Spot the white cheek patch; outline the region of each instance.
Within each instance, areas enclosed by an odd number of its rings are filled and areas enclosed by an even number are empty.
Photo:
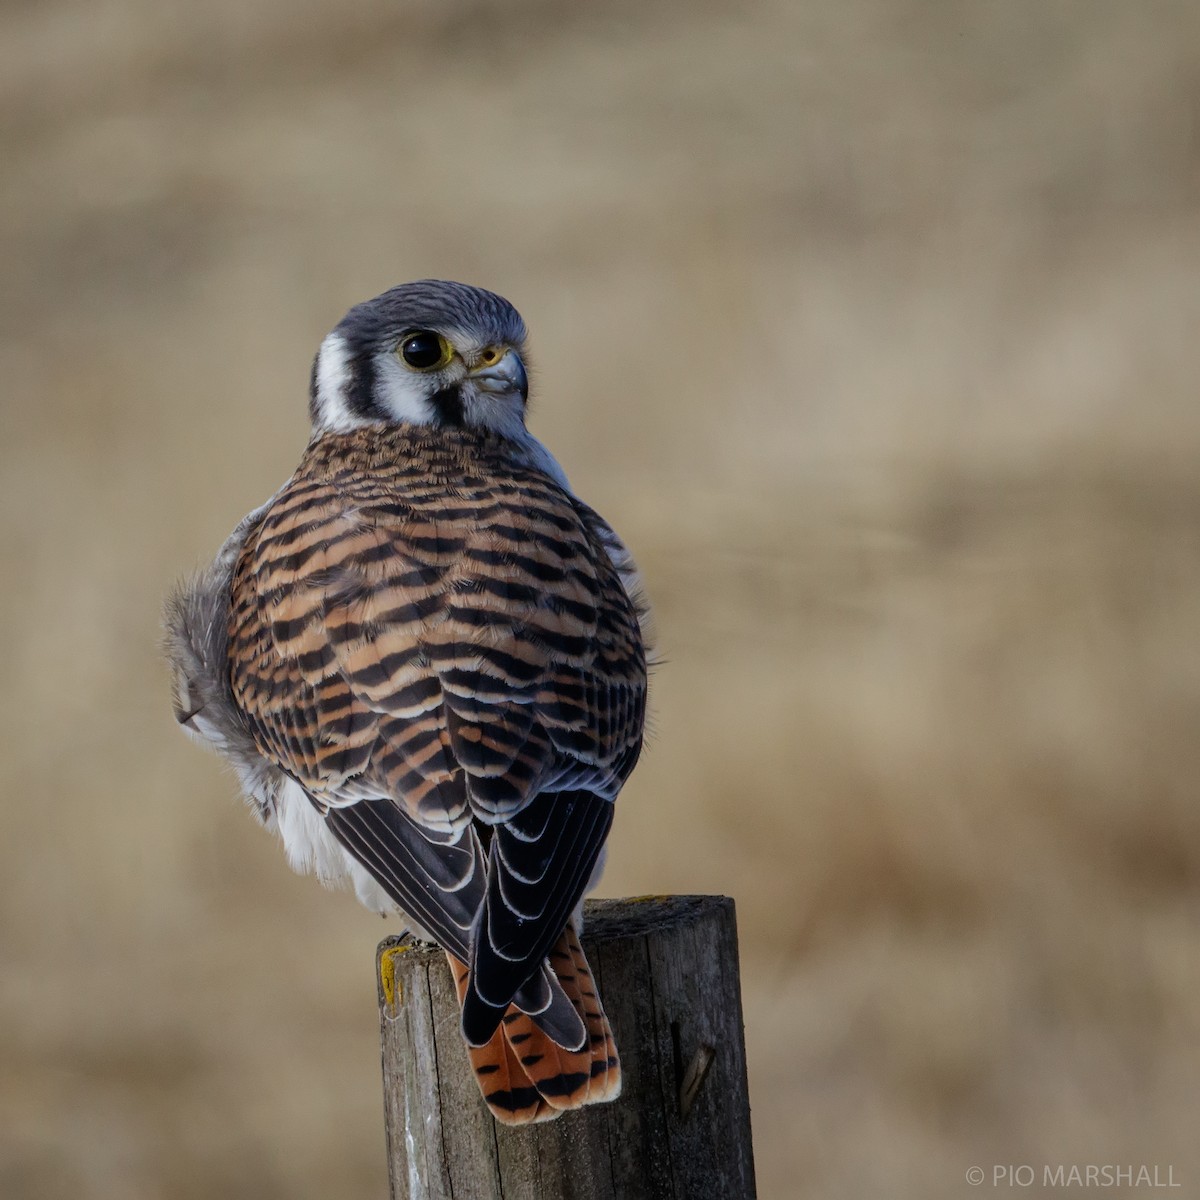
[[[343,337],[334,331],[325,338],[318,352],[315,375],[314,427],[322,431],[344,433],[367,424],[366,420],[349,411],[346,398],[347,387],[351,380],[349,350]]]
[[[394,421],[416,424],[432,424],[436,418],[429,396],[434,385],[430,376],[417,374],[405,367],[392,354],[383,354],[375,361],[375,400]]]

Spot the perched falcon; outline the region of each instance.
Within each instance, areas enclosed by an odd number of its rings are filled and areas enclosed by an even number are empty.
[[[350,310],[317,351],[311,378],[312,436],[294,475],[267,503],[243,519],[208,568],[179,588],[167,604],[167,646],[178,722],[234,764],[254,812],[281,838],[291,865],[333,886],[348,883],[371,910],[401,913],[411,929],[444,948],[459,990],[462,1030],[484,1099],[500,1122],[534,1122],[620,1093],[620,1069],[612,1036],[578,939],[582,898],[598,882],[616,797],[642,749],[647,683],[643,604],[635,564],[612,528],[573,494],[557,461],[526,429],[525,327],[516,309],[498,295],[457,283],[428,280],[402,285]]]

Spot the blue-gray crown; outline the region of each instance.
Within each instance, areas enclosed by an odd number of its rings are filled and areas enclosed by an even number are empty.
[[[427,279],[402,284],[351,308],[335,328],[355,350],[375,349],[382,343],[412,329],[429,329],[450,335],[457,331],[467,332],[483,340],[520,344],[526,336],[524,321],[512,304],[502,297],[484,289],[452,281]]]

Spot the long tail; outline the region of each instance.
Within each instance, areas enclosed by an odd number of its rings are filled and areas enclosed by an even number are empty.
[[[549,954],[549,963],[565,994],[586,1025],[587,1037],[579,1051],[567,1051],[538,1026],[537,1020],[510,1004],[494,1036],[484,1046],[466,1048],[484,1099],[498,1122],[514,1125],[552,1119],[569,1109],[614,1099],[620,1094],[621,1074],[615,1043],[574,926],[569,924]],[[461,1005],[469,978],[469,969],[454,956],[447,953]]]

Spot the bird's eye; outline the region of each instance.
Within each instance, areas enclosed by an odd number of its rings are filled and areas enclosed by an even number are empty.
[[[447,365],[453,354],[453,350],[445,338],[432,331],[415,331],[404,338],[399,347],[400,356],[409,367],[421,371],[427,371]]]

